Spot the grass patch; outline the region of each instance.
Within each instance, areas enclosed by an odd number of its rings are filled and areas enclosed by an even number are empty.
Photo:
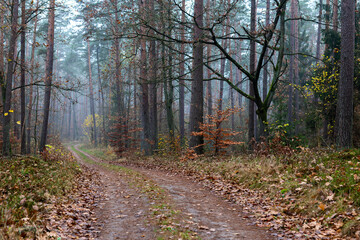
[[[96,157],[97,158],[102,159],[107,161],[111,161],[117,159],[118,159],[112,147],[111,146],[105,147],[107,146],[100,146],[96,147],[96,148],[89,144],[83,144],[85,145],[81,145],[81,150],[87,153]]]
[[[44,224],[42,219],[47,210],[46,209],[47,204],[64,197],[72,190],[76,174],[78,174],[80,170],[79,166],[74,162],[70,160],[70,156],[58,149],[51,148],[50,152],[52,152],[51,157],[44,158],[25,156],[0,159],[0,239],[37,238],[42,233]]]

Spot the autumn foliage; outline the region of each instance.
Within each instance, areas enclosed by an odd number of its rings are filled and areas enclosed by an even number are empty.
[[[119,155],[123,154],[125,151],[137,148],[139,140],[138,139],[138,132],[141,131],[141,128],[138,128],[136,122],[132,121],[125,117],[118,117],[117,121],[115,121],[115,122],[111,128],[111,132],[108,135],[111,146],[115,148],[116,153]]]
[[[228,121],[231,115],[239,111],[239,109],[234,109],[228,108],[224,110],[217,109],[215,115],[207,115],[208,120],[207,123],[200,124],[201,132],[193,132],[192,135],[197,136],[204,136],[205,143],[201,145],[195,146],[198,147],[205,145],[208,145],[214,155],[226,154],[226,149],[231,146],[236,145],[242,144],[242,142],[237,142],[230,139],[239,134],[239,132],[233,131],[229,128],[223,127],[224,123]]]

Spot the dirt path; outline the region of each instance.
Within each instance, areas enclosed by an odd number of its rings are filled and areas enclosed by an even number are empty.
[[[264,229],[256,227],[250,222],[244,220],[240,207],[230,203],[206,189],[198,183],[194,182],[191,178],[182,176],[175,173],[166,173],[162,171],[145,169],[137,167],[129,167],[132,169],[138,171],[157,182],[159,186],[167,190],[170,195],[182,212],[190,217],[199,230],[199,235],[204,239],[245,239],[254,240],[259,239],[263,240],[270,239],[275,239],[272,235]]]
[[[184,216],[187,220],[185,222],[191,230],[197,232],[201,239],[239,239],[260,240],[275,239],[268,231],[254,226],[244,218],[239,207],[226,201],[193,181],[189,178],[171,173],[167,173],[157,170],[152,170],[135,167],[125,166],[139,172],[155,182],[166,191],[169,197],[175,205],[176,209],[181,211]],[[101,205],[97,211],[99,220],[103,227],[100,234],[99,239],[157,239],[154,233],[155,227],[146,223],[146,217],[148,206],[146,199],[137,192],[129,188],[124,177],[117,173],[103,168],[96,165],[91,165],[92,168],[96,168],[100,174],[101,178],[107,198]],[[95,161],[102,161],[85,153],[80,151]],[[82,160],[74,153],[77,159]],[[126,198],[131,196],[130,200]]]
[[[104,198],[100,203],[98,209],[96,209],[96,216],[98,219],[98,224],[97,229],[100,233],[97,239],[109,240],[116,239],[148,239],[150,240],[155,239],[154,228],[147,223],[146,214],[148,207],[147,203],[143,196],[130,187],[122,173],[109,170],[103,167],[86,163],[73,150],[72,153],[79,162],[84,165],[95,170],[99,173],[100,179],[103,189]],[[97,159],[81,151],[75,145],[75,149],[81,152],[96,161]]]

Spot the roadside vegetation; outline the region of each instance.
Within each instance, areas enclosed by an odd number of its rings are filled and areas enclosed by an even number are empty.
[[[78,165],[72,160],[70,155],[62,150],[48,146],[48,152],[42,157],[23,156],[1,159],[0,164],[0,237],[1,239],[34,238],[38,237],[43,234],[49,204],[59,201],[63,198],[72,190],[77,174],[81,171]]]
[[[90,178],[95,173],[88,173],[87,170],[80,166],[74,161],[72,156],[67,150],[47,145],[47,149],[42,156],[14,156],[10,158],[2,158],[0,162],[0,239],[66,239],[80,237],[88,237],[93,235],[86,226],[92,222],[91,204],[96,200],[94,187],[96,180]]]

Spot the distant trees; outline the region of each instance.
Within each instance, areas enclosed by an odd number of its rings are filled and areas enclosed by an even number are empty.
[[[56,14],[63,19],[71,18],[73,23],[71,31],[64,21],[59,21],[55,32],[55,0],[44,6],[44,1],[12,1],[0,8],[0,77],[2,88],[0,106],[4,108],[1,117],[3,155],[9,155],[13,152],[25,154],[35,148],[42,151],[49,140],[56,141],[61,138],[71,140],[79,139],[85,134],[80,127],[89,116],[101,118],[100,126],[92,121],[92,143],[109,144],[120,149],[140,147],[146,155],[156,154],[160,143],[168,142],[169,149],[194,148],[198,154],[208,150],[209,146],[204,147],[204,137],[200,134],[191,134],[201,130],[207,115],[212,115],[215,106],[220,110],[243,108],[239,113],[231,116],[231,122],[217,125],[218,129],[230,129],[242,132],[239,136],[231,136],[235,142],[272,139],[278,126],[286,126],[283,137],[314,136],[324,145],[337,142],[339,147],[348,147],[351,135],[350,120],[355,116],[355,123],[360,118],[356,91],[351,92],[351,72],[359,67],[358,63],[350,61],[352,54],[357,57],[359,50],[358,44],[351,45],[349,34],[353,30],[341,20],[342,30],[347,29],[340,37],[338,16],[347,14],[346,7],[338,9],[338,1],[317,1],[317,9],[310,8],[304,1],[288,0],[270,1],[228,1],[196,0],[192,6],[186,0],[144,0],[139,2],[111,0],[84,0],[77,3],[81,10],[76,17],[60,11]],[[313,17],[315,21],[302,21],[305,15]],[[360,86],[357,75],[355,70],[355,87]],[[355,115],[351,115],[351,108],[355,109]],[[315,61],[318,65],[310,67]],[[338,14],[339,9],[345,13]]]

